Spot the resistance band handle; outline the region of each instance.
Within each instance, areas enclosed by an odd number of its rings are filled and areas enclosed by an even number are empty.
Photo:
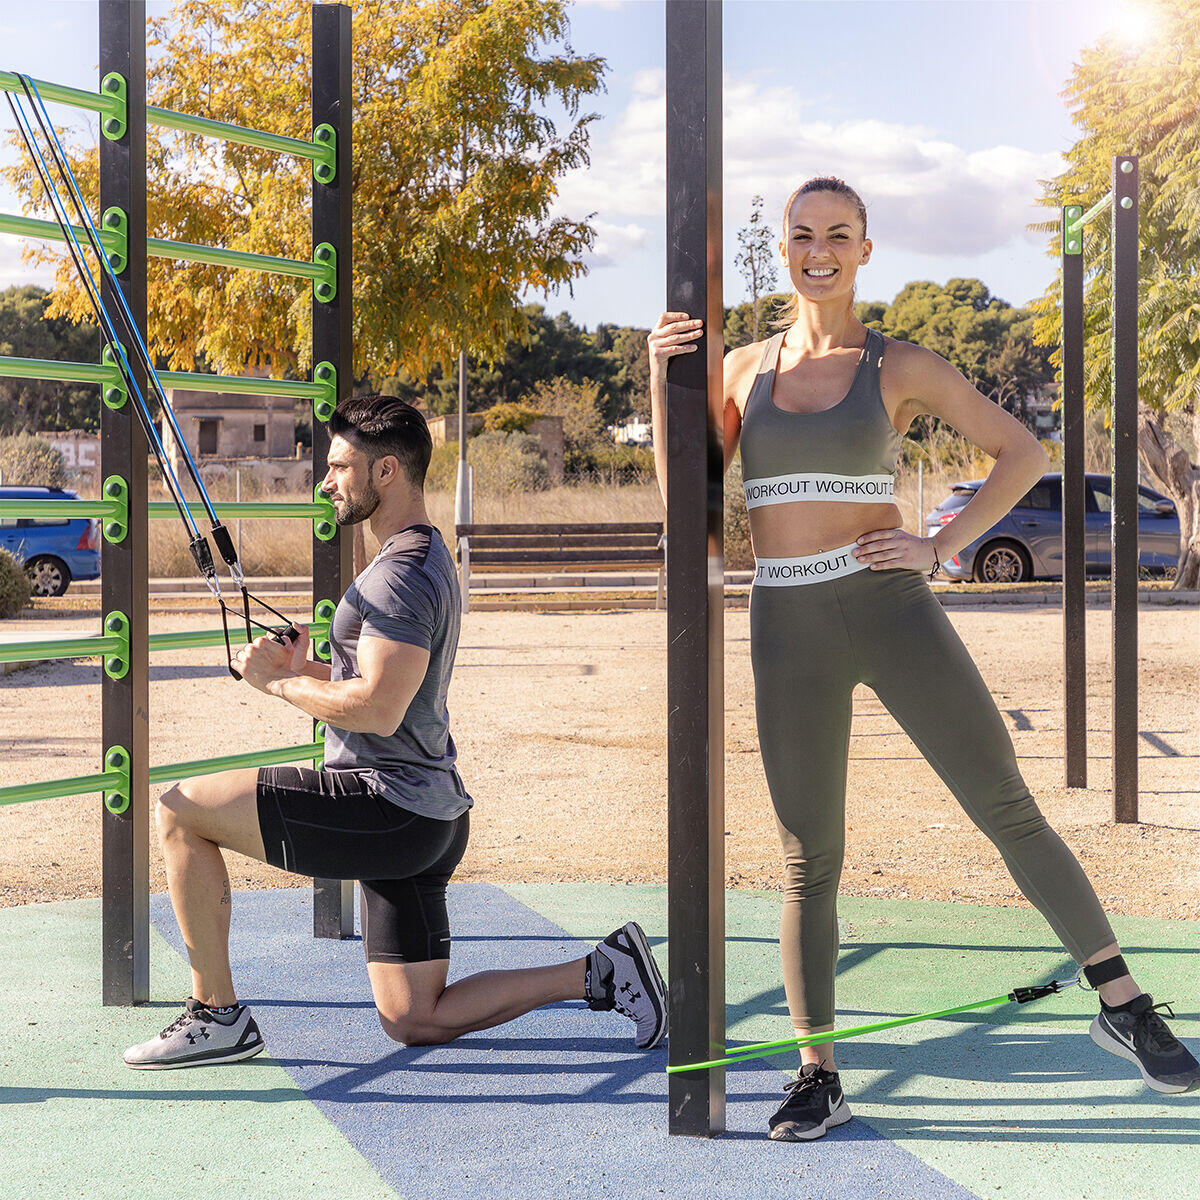
[[[300,636],[300,629],[294,624],[290,624],[286,629],[276,630],[272,634],[272,640],[284,646],[292,646]],[[230,660],[228,666],[231,676],[240,681],[244,678],[239,671],[235,668]]]

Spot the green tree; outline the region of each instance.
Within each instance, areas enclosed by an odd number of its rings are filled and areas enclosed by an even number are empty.
[[[577,55],[566,46],[568,25],[562,0],[428,0],[420,4],[362,4],[354,30],[355,371],[424,378],[438,363],[446,372],[460,349],[484,362],[527,333],[528,315],[517,299],[528,288],[555,290],[582,274],[594,233],[586,223],[551,214],[562,175],[587,163],[591,116],[580,105],[602,86],[603,59]],[[303,138],[310,137],[310,4],[304,0],[178,0],[168,15],[150,21],[149,99],[151,104]],[[154,126],[148,133],[150,227],[155,236],[307,259],[310,255],[311,170],[308,161]],[[218,371],[241,374],[247,365],[307,369],[310,322],[309,285],[275,276],[152,259],[148,292],[151,345],[176,369],[191,369],[202,355]],[[86,302],[60,249],[42,247],[32,257],[59,263],[52,313],[86,318]],[[96,199],[97,161],[95,146],[69,152],[85,196]],[[29,206],[40,204],[39,185],[24,159],[7,176]]]
[[[1194,462],[1200,442],[1200,282],[1195,266],[1200,259],[1200,38],[1200,8],[1191,0],[1146,0],[1159,29],[1157,35],[1136,48],[1109,37],[1083,51],[1064,92],[1081,136],[1066,153],[1066,170],[1044,183],[1040,203],[1056,212],[1055,219],[1033,227],[1051,235],[1049,254],[1059,256],[1058,212],[1064,204],[1091,205],[1110,189],[1112,157],[1125,154],[1139,155],[1139,365],[1138,446],[1142,462],[1176,503],[1181,529],[1181,547],[1175,588],[1200,587],[1200,469]],[[1111,239],[1109,222],[1097,219],[1085,230],[1085,395],[1089,411],[1100,411],[1111,424]],[[1036,334],[1043,346],[1054,347],[1053,362],[1059,368],[1061,278],[1035,303]],[[1182,424],[1191,424],[1191,451],[1172,431]]]
[[[762,211],[764,201],[762,195],[755,195],[751,203],[751,213],[748,223],[740,229],[737,236],[740,249],[734,260],[751,295],[752,341],[759,341],[760,315],[760,299],[777,285],[777,253],[774,233],[770,223],[764,217]]]
[[[78,326],[62,318],[45,316],[47,291],[37,286],[10,287],[0,292],[0,356],[96,363],[99,356],[99,336],[94,326]],[[81,429],[93,431],[99,428],[100,391],[96,386],[40,380],[0,378],[0,434],[25,431]]]
[[[46,440],[28,433],[20,433],[0,438],[0,475],[5,485],[20,486],[42,486],[54,488],[64,488],[66,483],[66,469],[62,453]]]
[[[607,438],[599,386],[592,380],[574,381],[564,376],[540,381],[521,398],[521,404],[546,415],[559,416],[563,421],[564,467],[568,475],[592,469],[592,456],[612,442]]]

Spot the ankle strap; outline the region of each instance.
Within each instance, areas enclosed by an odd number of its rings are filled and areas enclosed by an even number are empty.
[[[1120,954],[1083,968],[1082,971],[1091,987],[1095,988],[1129,974],[1124,958]]]

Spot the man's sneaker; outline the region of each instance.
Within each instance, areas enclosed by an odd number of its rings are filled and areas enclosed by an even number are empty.
[[[643,931],[636,922],[629,922],[606,937],[588,956],[585,974],[585,996],[590,1008],[602,1011],[614,1009],[634,1021],[636,1026],[635,1043],[641,1049],[653,1048],[661,1041],[667,1030],[667,1017],[664,984]]]
[[[852,1116],[841,1088],[838,1073],[826,1070],[814,1062],[803,1065],[797,1078],[785,1086],[785,1101],[769,1121],[769,1138],[773,1140],[794,1141],[811,1140],[825,1135],[830,1128],[845,1123]]]
[[[1182,1093],[1200,1087],[1200,1063],[1172,1034],[1157,1010],[1164,1009],[1169,1017],[1176,1017],[1168,1002],[1153,1005],[1153,997],[1144,993],[1134,999],[1127,1008],[1112,1010],[1103,1007],[1091,1024],[1090,1037],[1101,1048],[1136,1064],[1146,1084],[1159,1093]]]
[[[224,1024],[202,1003],[189,996],[184,1013],[151,1040],[125,1050],[124,1063],[134,1069],[163,1069],[227,1063],[252,1057],[262,1051],[265,1045],[257,1025],[245,1006],[240,1006],[232,1023]]]

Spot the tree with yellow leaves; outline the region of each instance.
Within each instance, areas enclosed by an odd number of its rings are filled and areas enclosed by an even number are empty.
[[[1067,169],[1045,184],[1040,203],[1056,209],[1066,204],[1091,205],[1109,191],[1112,157],[1121,154],[1139,155],[1139,392],[1138,443],[1141,460],[1175,501],[1181,528],[1181,550],[1175,588],[1200,587],[1200,471],[1189,452],[1169,431],[1182,418],[1191,424],[1192,447],[1200,447],[1200,279],[1194,266],[1200,256],[1200,10],[1192,0],[1143,0],[1152,33],[1142,44],[1131,45],[1112,35],[1084,51],[1064,94],[1074,108],[1073,121],[1084,133],[1066,153]],[[1096,220],[1085,231],[1088,273],[1085,279],[1085,390],[1088,406],[1111,415],[1110,230],[1106,221]],[[1045,345],[1059,345],[1061,280],[1035,303],[1037,338]],[[1050,253],[1059,254],[1058,220],[1036,227],[1055,234]]]
[[[582,101],[602,86],[603,59],[576,55],[565,43],[568,27],[562,0],[382,0],[354,4],[354,316],[356,373],[425,375],[437,364],[448,372],[460,349],[487,360],[525,330],[520,298],[527,287],[555,290],[586,271],[581,259],[595,236],[585,221],[550,215],[561,176],[587,162],[590,116],[579,112]],[[178,0],[169,15],[148,21],[149,104],[300,138],[310,138],[311,18],[309,0]],[[308,161],[201,136],[150,127],[147,144],[149,236],[302,259],[311,257],[311,175]],[[151,258],[149,266],[148,321],[151,348],[174,369],[243,373],[247,367],[309,370],[310,287],[301,279]],[[27,251],[35,260],[57,262],[56,288],[48,314],[87,320],[92,315],[61,247],[37,245]],[[95,145],[69,150],[72,166],[94,210],[98,191]],[[7,172],[32,213],[45,205],[28,163]],[[556,125],[549,107],[566,114]]]

